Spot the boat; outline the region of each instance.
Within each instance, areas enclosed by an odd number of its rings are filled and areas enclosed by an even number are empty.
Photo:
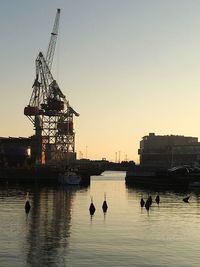
[[[81,182],[81,176],[76,173],[77,172],[71,171],[67,171],[62,174],[59,174],[58,181],[60,184],[67,185],[79,185]]]
[[[185,186],[187,187],[192,183],[200,180],[200,169],[195,167],[188,166],[184,165],[186,166],[179,166],[175,167],[165,170],[150,169],[142,167],[135,168],[135,170],[131,170],[126,172],[126,178],[125,176],[126,184],[152,186],[158,186],[171,187],[176,186],[180,187],[181,186]]]

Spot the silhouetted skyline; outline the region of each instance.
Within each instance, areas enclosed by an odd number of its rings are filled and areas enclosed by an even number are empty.
[[[40,50],[46,52],[54,20],[56,9],[61,7],[61,17],[58,41],[53,66],[53,73],[60,87],[72,106],[80,113],[80,117],[75,120],[76,142],[76,150],[78,156],[80,151],[89,158],[96,159],[106,158],[115,161],[116,152],[120,151],[122,161],[125,158],[137,161],[138,157],[137,152],[141,138],[151,132],[158,134],[175,134],[189,136],[199,136],[199,125],[198,121],[200,92],[200,80],[199,76],[200,68],[200,1],[174,0],[163,1],[155,0],[136,1],[132,0],[104,0],[100,1],[86,0],[34,1],[28,2],[24,0],[13,1],[9,0],[0,3],[1,31],[2,36],[0,46],[1,67],[0,136],[29,136],[34,133],[32,126],[23,114],[23,110],[29,101],[35,74],[35,60]]]

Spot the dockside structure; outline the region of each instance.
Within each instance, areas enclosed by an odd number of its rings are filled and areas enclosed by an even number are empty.
[[[16,138],[18,137],[0,137],[0,166],[3,167],[9,167],[24,166],[25,164],[29,164],[30,160],[31,146],[31,138],[22,137]]]
[[[183,165],[189,165],[200,164],[200,144],[197,137],[187,137],[180,135],[157,135],[154,133],[149,133],[149,136],[144,136],[140,142],[140,148],[138,151],[140,158],[140,166],[151,166],[159,168],[161,167],[165,168],[169,168],[174,166]]]

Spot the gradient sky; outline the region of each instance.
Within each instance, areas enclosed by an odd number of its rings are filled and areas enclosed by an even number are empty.
[[[70,103],[76,111],[80,113],[80,117],[75,119],[76,141],[76,150],[78,155],[81,150],[85,157],[87,148],[87,156],[92,159],[100,159],[104,157],[110,160],[115,160],[115,152],[121,151],[121,161],[126,157],[130,160],[138,161],[137,152],[141,138],[151,132],[158,134],[173,134],[199,137],[200,133],[200,9],[200,0],[136,0],[43,0],[1,0],[0,5],[0,27],[1,31],[0,52],[1,83],[0,114],[0,136],[29,136],[33,134],[33,126],[23,114],[23,110],[29,101],[35,76],[35,60],[40,50],[46,52],[57,8],[61,8],[61,14],[59,36],[54,61],[53,74]]]

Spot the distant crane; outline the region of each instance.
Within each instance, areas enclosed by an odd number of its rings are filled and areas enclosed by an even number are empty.
[[[51,36],[47,52],[45,58],[42,52],[39,52],[35,62],[36,68],[36,77],[32,87],[33,89],[29,103],[24,109],[24,115],[27,116],[34,126],[35,130],[35,151],[34,151],[36,160],[40,163],[45,163],[54,161],[67,160],[75,155],[75,136],[73,122],[73,116],[80,116],[69,104],[69,101],[67,101],[65,96],[62,92],[52,74],[51,71],[58,33],[60,14],[60,9],[57,9],[57,11]]]

